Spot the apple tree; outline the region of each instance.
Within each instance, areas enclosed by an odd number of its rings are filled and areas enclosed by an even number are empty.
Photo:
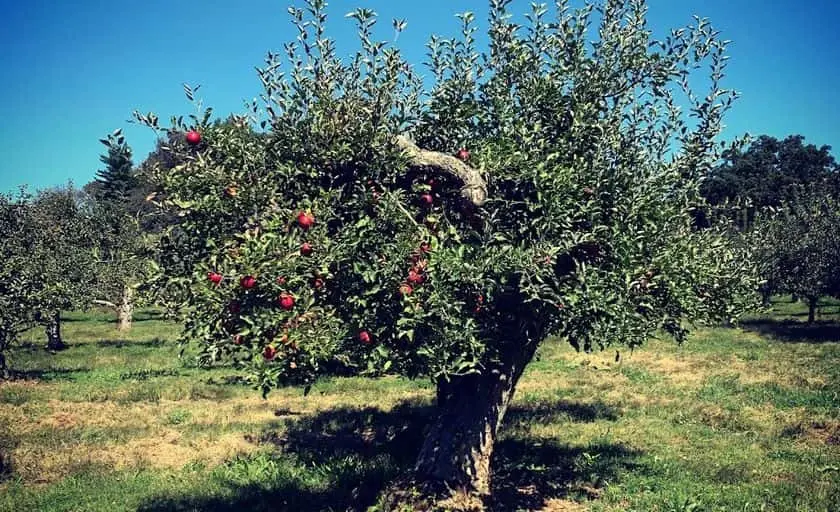
[[[157,282],[185,323],[184,340],[199,343],[206,362],[230,361],[251,367],[256,384],[265,390],[288,383],[308,384],[335,361],[372,375],[386,371],[430,380],[436,385],[438,414],[429,427],[415,467],[420,480],[468,486],[480,494],[489,493],[493,443],[522,373],[543,341],[556,336],[587,352],[611,346],[637,346],[661,331],[683,342],[692,324],[733,319],[753,304],[758,283],[748,251],[736,235],[716,226],[698,230],[692,219],[705,205],[698,186],[719,159],[721,122],[736,94],[722,87],[726,45],[704,18],[656,42],[647,26],[644,0],[614,0],[573,10],[562,0],[551,10],[535,4],[521,26],[508,13],[509,0],[491,0],[486,49],[477,44],[474,15],[461,13],[462,33],[454,39],[432,38],[428,46],[431,89],[395,47],[374,38],[375,13],[362,8],[349,14],[359,26],[360,50],[344,60],[326,33],[324,0],[310,0],[289,10],[299,36],[279,53],[270,52],[258,73],[265,91],[234,124],[212,125],[209,109],[162,128],[156,115],[135,113],[136,120],[180,140],[168,148],[182,164],[155,173],[158,205],[180,220],[160,238]],[[591,44],[587,37],[594,25],[599,37]],[[398,33],[406,24],[393,21]]]
[[[48,350],[60,350],[66,347],[61,337],[60,311],[87,308],[95,279],[94,264],[94,222],[83,194],[71,186],[42,190],[31,196],[23,194],[17,198],[4,199],[3,243],[4,269],[0,291],[10,308],[4,315],[12,319],[7,325],[42,325],[45,329]],[[4,333],[6,345],[15,338],[16,332],[11,328]]]
[[[22,272],[27,264],[27,258],[21,246],[23,239],[18,235],[24,231],[27,194],[22,190],[19,195],[5,194],[0,196],[0,379],[8,378],[9,374],[6,361],[5,352],[21,333],[31,327],[33,321],[30,305],[26,300],[25,285]]]
[[[792,199],[773,211],[762,211],[750,236],[754,240],[756,260],[761,263],[762,276],[769,285],[767,290],[777,293],[789,293],[805,299],[808,305],[808,323],[814,323],[819,299],[825,296],[840,297],[840,206],[840,200],[831,193],[826,193],[825,185],[813,184],[792,195]]]
[[[144,202],[137,202],[136,197],[142,190],[138,172],[133,166],[131,149],[126,143],[120,129],[99,140],[108,150],[99,159],[106,165],[98,174],[97,180],[85,187],[92,197],[92,214],[98,222],[95,239],[97,260],[96,283],[93,303],[108,307],[117,313],[118,331],[130,331],[136,301],[136,291],[140,286],[145,265],[146,238],[144,231],[144,221],[149,212]]]

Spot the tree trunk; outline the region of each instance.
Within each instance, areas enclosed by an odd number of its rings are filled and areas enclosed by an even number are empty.
[[[133,300],[133,289],[127,285],[123,287],[122,301],[118,308],[118,330],[121,332],[126,332],[131,329],[133,316],[134,305]]]
[[[9,371],[7,367],[6,359],[4,353],[0,350],[0,380],[5,380],[9,379],[10,375]]]
[[[452,487],[464,487],[481,495],[489,495],[491,479],[490,464],[496,436],[525,365],[531,360],[535,351],[535,343],[527,343],[534,348],[526,348],[508,356],[509,360],[479,375],[469,375],[439,381],[437,386],[438,416],[429,427],[415,467],[419,479],[447,484]]]
[[[62,350],[68,348],[61,338],[60,325],[60,312],[54,312],[49,318],[45,328],[47,339],[47,349],[55,351]]]
[[[768,308],[771,304],[771,299],[772,295],[770,291],[768,290],[763,290],[761,291],[762,299],[762,305]]]
[[[808,304],[809,308],[808,319],[808,324],[812,324],[815,320],[815,316],[817,308],[818,302],[818,298],[813,298],[809,298]]]

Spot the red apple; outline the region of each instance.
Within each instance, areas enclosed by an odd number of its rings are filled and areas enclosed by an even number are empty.
[[[419,249],[421,253],[426,253],[430,252],[430,244],[426,242],[422,242],[419,248]]]
[[[584,194],[589,195],[590,195],[594,194],[594,190],[590,187],[584,187],[583,190]]]
[[[304,230],[308,230],[314,224],[315,220],[314,215],[302,211],[297,214],[297,222],[300,227]]]
[[[281,285],[285,285],[286,281],[286,278],[282,276],[278,276],[276,280],[277,284]]]
[[[463,148],[462,148],[457,151],[456,156],[459,160],[466,162],[470,157],[470,153],[467,149]]]
[[[224,194],[226,197],[231,198],[236,197],[238,193],[238,188],[234,185],[228,185],[224,190]]]
[[[207,276],[210,281],[215,284],[219,284],[223,279],[223,277],[221,274],[214,272],[208,272]]]
[[[243,343],[243,336],[238,334],[236,335],[235,335],[233,340],[235,345],[242,345]]]
[[[239,302],[233,301],[228,306],[228,308],[231,313],[238,314],[241,310],[241,305]]]
[[[294,307],[295,301],[294,296],[285,293],[280,295],[278,301],[281,307],[286,310],[290,310]]]
[[[193,130],[187,131],[186,138],[187,143],[194,146],[201,142],[201,136],[198,131]]]
[[[273,346],[269,345],[265,346],[262,356],[267,360],[271,360],[274,359],[277,353],[277,351]]]
[[[318,290],[322,289],[324,286],[324,280],[321,278],[315,278],[313,281],[313,287]]]
[[[245,275],[247,276],[243,276],[240,280],[240,284],[243,288],[248,289],[249,289],[253,288],[256,284],[256,278],[250,275]]]
[[[411,284],[414,285],[418,285],[422,283],[424,279],[422,275],[421,275],[417,272],[413,270],[409,270],[407,281]]]
[[[369,333],[365,330],[363,330],[359,332],[358,337],[360,342],[367,345],[371,343],[371,337]]]
[[[433,205],[434,201],[433,195],[429,194],[423,194],[419,197],[421,201],[424,205],[429,206]]]
[[[403,283],[400,287],[399,289],[399,293],[404,296],[408,296],[409,295],[413,292],[413,288],[408,284],[407,283]]]
[[[300,250],[300,254],[306,256],[311,255],[313,251],[312,245],[307,242],[305,242],[301,245]]]

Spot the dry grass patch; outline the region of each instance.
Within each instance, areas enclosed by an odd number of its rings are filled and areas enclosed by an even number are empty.
[[[585,505],[574,501],[563,499],[551,499],[546,502],[543,508],[541,508],[539,512],[584,512],[590,509]]]

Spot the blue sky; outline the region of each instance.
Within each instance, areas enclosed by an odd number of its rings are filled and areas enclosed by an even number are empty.
[[[257,96],[261,90],[253,67],[261,64],[266,50],[278,50],[295,35],[284,10],[296,0],[188,0],[100,1],[0,0],[0,77],[0,191],[8,191],[25,182],[36,189],[72,181],[79,185],[91,180],[100,167],[98,139],[116,128],[123,128],[140,161],[153,147],[154,137],[150,130],[127,124],[133,110],[156,112],[163,120],[192,111],[183,94],[181,83],[202,84],[201,97],[221,115],[242,110],[243,101]],[[803,134],[808,142],[840,146],[840,34],[835,25],[840,16],[840,2],[831,0],[650,0],[650,25],[656,35],[691,22],[691,14],[709,17],[725,38],[733,41],[726,85],[744,94],[727,118],[726,138],[745,133],[774,135]],[[358,6],[373,8],[381,16],[379,38],[391,39],[390,19],[407,18],[409,26],[398,42],[410,61],[421,63],[429,34],[454,35],[459,25],[453,14],[471,9],[483,22],[487,8],[487,0],[331,0],[330,5],[330,31],[343,55],[355,50],[354,26],[342,16]],[[514,0],[514,10],[528,10],[529,1]]]

